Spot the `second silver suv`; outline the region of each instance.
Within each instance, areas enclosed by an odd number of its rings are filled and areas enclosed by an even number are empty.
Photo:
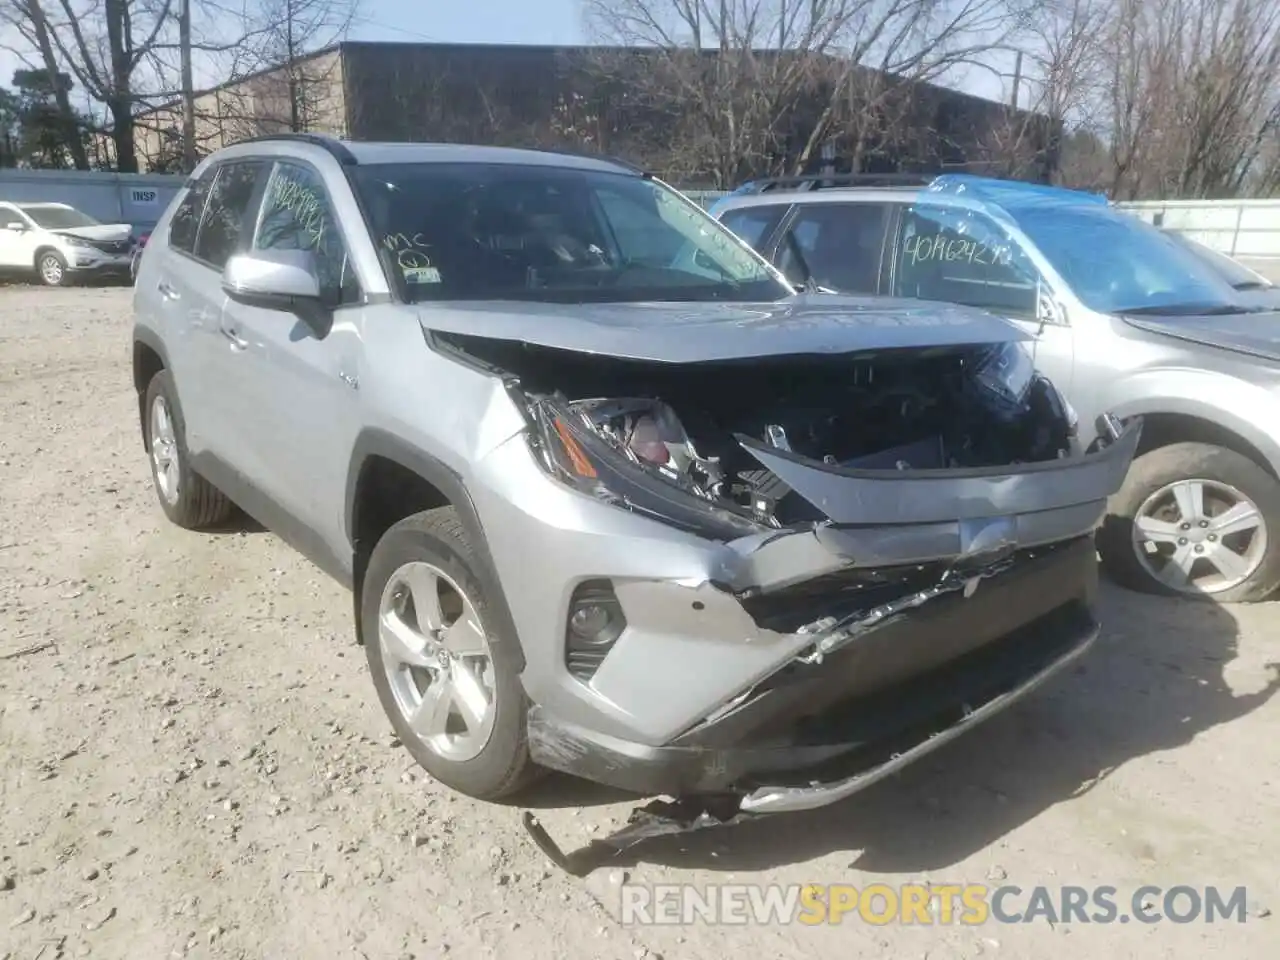
[[[353,590],[353,613],[379,699],[404,746],[440,781],[479,798],[511,794],[541,766],[640,792],[715,799],[723,817],[816,807],[849,795],[1007,706],[1081,655],[1096,635],[1094,528],[1127,470],[1140,430],[1112,431],[1097,451],[1080,450],[1074,416],[1051,383],[1034,371],[1017,326],[965,307],[803,294],[706,213],[663,183],[615,161],[493,148],[360,144],[297,136],[242,143],[205,160],[151,235],[136,278],[133,358],[143,435],[161,508],[181,527],[228,523],[237,504]]]
[[[1016,324],[1030,336],[1034,360],[1080,413],[1085,445],[1097,440],[1092,430],[1098,413],[1145,419],[1142,447],[1098,537],[1104,564],[1118,581],[1139,589],[1226,601],[1264,600],[1280,586],[1280,308],[1232,281],[1173,237],[1093,195],[1063,189],[962,175],[814,177],[756,181],[717,203],[715,215],[779,266],[794,284],[848,293],[888,295],[983,308]]]

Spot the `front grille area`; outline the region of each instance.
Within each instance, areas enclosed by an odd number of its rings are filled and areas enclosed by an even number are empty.
[[[97,249],[104,252],[114,254],[121,254],[129,251],[131,244],[129,240],[88,240],[87,242]]]

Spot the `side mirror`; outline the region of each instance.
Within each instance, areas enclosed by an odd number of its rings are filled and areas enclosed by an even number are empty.
[[[28,229],[27,225],[21,221],[13,221],[6,224],[5,228],[16,233],[26,232]]]
[[[225,265],[222,280],[222,289],[231,299],[244,304],[282,311],[294,311],[319,306],[321,298],[321,288],[313,252],[297,250],[262,250],[232,256]]]

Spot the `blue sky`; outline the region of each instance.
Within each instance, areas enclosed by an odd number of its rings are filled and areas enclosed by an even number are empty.
[[[550,44],[582,43],[586,41],[582,24],[582,5],[580,0],[468,0],[449,2],[414,0],[363,0],[352,38],[359,40],[381,40]]]

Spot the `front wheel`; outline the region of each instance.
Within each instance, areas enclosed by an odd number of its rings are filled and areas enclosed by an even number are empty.
[[[1159,448],[1136,458],[1122,488],[1114,497],[1097,542],[1106,572],[1118,583],[1143,592],[1185,596],[1229,603],[1261,601],[1280,587],[1280,482],[1247,457],[1228,449],[1208,444],[1187,442]]]
[[[42,284],[53,287],[66,286],[70,280],[66,262],[62,255],[55,251],[44,251],[37,259],[37,273]]]
[[[363,581],[360,612],[368,662],[379,699],[398,736],[415,760],[438,781],[464,794],[483,800],[500,800],[525,786],[534,773],[527,746],[526,698],[520,683],[516,638],[503,634],[493,608],[495,590],[476,562],[467,532],[453,507],[416,514],[392,526],[374,548]]]

